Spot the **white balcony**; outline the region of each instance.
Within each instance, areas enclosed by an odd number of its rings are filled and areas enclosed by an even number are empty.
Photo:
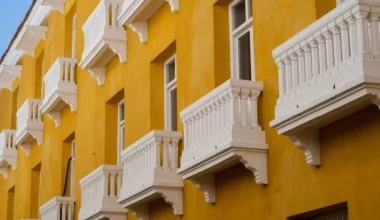
[[[230,79],[191,105],[181,112],[181,118],[184,125],[184,148],[181,159],[181,166],[178,172],[185,179],[191,180],[198,188],[204,192],[206,203],[215,203],[215,191],[214,174],[240,162],[244,164],[246,168],[253,172],[257,184],[267,184],[267,153],[268,147],[266,143],[265,133],[258,124],[257,113],[257,99],[263,89],[263,83],[243,80]]]
[[[66,1],[67,0],[42,0],[42,4],[48,6],[53,10],[61,12],[63,15],[64,11],[64,5]]]
[[[183,215],[183,182],[181,176],[177,174],[178,162],[178,143],[182,137],[182,133],[169,131],[152,131],[142,138],[130,146],[122,152],[122,161],[124,168],[123,182],[118,203],[132,212],[142,220],[149,220],[149,215],[148,202],[155,200],[161,197],[172,206],[175,215]]]
[[[124,220],[127,218],[127,210],[122,208],[120,204],[117,203],[117,198],[119,198],[121,185],[122,184],[123,168],[119,166],[109,165],[102,165],[91,173],[85,177],[80,181],[82,192],[82,205],[79,214],[79,220],[95,220],[101,219]]]
[[[277,101],[275,119],[270,123],[273,128],[277,129],[279,134],[287,135],[299,149],[304,151],[307,163],[312,166],[320,165],[319,128],[329,124],[370,105],[374,104],[380,107],[380,42],[379,25],[380,9],[379,0],[370,1],[364,0],[348,0],[274,50],[273,55],[279,68],[279,82],[280,96]]]
[[[0,68],[0,88],[8,89],[8,90],[12,91],[12,85],[14,81],[16,78],[21,76],[21,74],[22,66],[20,65],[8,66],[10,65],[1,65]]]
[[[77,107],[77,85],[75,80],[76,78],[76,71],[75,69],[77,61],[76,59],[68,58],[61,58],[63,57],[57,59],[44,77],[45,89],[45,95],[42,103],[40,107],[41,112],[48,115],[55,123],[56,127],[61,127],[61,112],[66,105],[69,105],[72,112],[75,112]]]
[[[118,11],[120,10],[123,0],[101,0],[99,4],[82,27],[84,34],[84,50],[82,56],[82,60],[79,65],[81,67],[87,70],[90,74],[96,78],[99,85],[104,85],[105,77],[105,69],[107,64],[117,55],[121,63],[125,63],[127,59],[126,48],[126,43],[127,41],[126,32],[121,24],[120,26],[117,21]]]
[[[41,40],[45,40],[46,36],[46,31],[47,33],[48,28],[47,26],[31,25],[26,25],[25,27],[25,31],[21,31],[20,34],[23,37],[17,42],[16,43],[16,49],[22,51],[22,52],[31,56],[34,57],[34,53],[35,49]]]
[[[4,175],[5,180],[8,176],[8,167],[11,166],[13,170],[16,170],[17,166],[17,158],[18,154],[16,146],[14,144],[13,138],[14,138],[16,131],[14,130],[3,130],[0,134],[0,173]]]
[[[14,139],[14,143],[16,146],[18,145],[25,151],[27,156],[31,156],[31,143],[33,142],[34,138],[40,146],[43,142],[43,127],[44,127],[41,114],[39,108],[42,102],[40,99],[27,99],[24,103],[19,109],[17,113],[17,126],[16,133]]]
[[[41,207],[40,206],[41,220],[74,220],[74,208],[76,200],[75,198],[67,197],[55,197]]]
[[[144,43],[148,41],[148,21],[165,2],[169,3],[172,12],[179,12],[179,0],[124,0],[124,3],[121,12],[119,16],[119,22],[124,25],[128,25],[135,33],[137,33],[140,39],[141,43]]]

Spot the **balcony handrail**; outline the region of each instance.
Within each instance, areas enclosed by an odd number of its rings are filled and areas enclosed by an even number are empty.
[[[39,109],[40,106],[42,101],[39,99],[27,99],[24,103],[20,108],[17,113],[17,130],[22,129],[23,126],[26,125],[26,124],[28,120],[38,122],[42,122],[42,117],[41,112]]]

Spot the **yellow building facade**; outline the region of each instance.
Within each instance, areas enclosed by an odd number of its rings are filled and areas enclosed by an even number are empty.
[[[297,100],[297,107],[282,117],[281,106],[289,96],[289,87],[296,95],[302,78],[284,84],[285,89],[281,93],[282,74],[301,73],[308,68],[300,65],[304,56],[294,50],[297,42],[320,33],[324,41],[311,48],[310,60],[319,59],[319,65],[311,64],[310,68],[329,71],[329,48],[334,54],[331,65],[339,71],[346,71],[337,64],[337,48],[328,45],[341,45],[343,49],[340,59],[348,69],[351,61],[345,62],[345,46],[350,44],[347,60],[359,54],[367,48],[372,57],[376,57],[376,29],[378,0],[348,0],[344,2],[333,0],[192,0],[146,0],[142,1],[88,0],[35,0],[1,61],[0,84],[0,130],[14,130],[13,135],[6,135],[1,147],[16,145],[16,153],[10,160],[6,151],[2,150],[0,184],[0,219],[9,220],[32,219],[74,219],[162,219],[209,219],[338,219],[334,213],[343,213],[344,219],[380,219],[377,208],[380,204],[380,174],[379,149],[380,115],[375,105],[367,103],[367,98],[335,99],[315,107],[319,112],[309,114]],[[100,203],[90,203],[104,196],[111,199],[117,210],[105,211],[94,210],[83,208],[85,203],[96,210]],[[374,78],[368,100],[376,104],[376,82]],[[322,33],[322,26],[330,27],[332,23],[341,29],[339,37],[333,30]],[[152,166],[152,162],[157,163],[153,174],[140,177]],[[313,97],[324,93],[317,89],[305,98],[316,101]],[[374,24],[368,33],[360,28],[362,23]],[[32,99],[41,100],[36,106],[22,107]],[[110,169],[102,167],[101,175],[90,175],[103,165],[112,165]],[[48,74],[56,75],[57,84],[49,84]],[[27,120],[38,120],[31,131]],[[310,136],[305,127],[319,130]],[[369,42],[359,40],[369,34]],[[363,67],[365,73],[376,66]],[[56,197],[65,197],[62,201],[51,201]],[[192,152],[190,146],[203,146]],[[357,38],[359,43],[355,54],[356,43],[351,42]],[[103,181],[101,185],[90,186],[97,181]],[[341,84],[333,82],[335,88],[339,89]],[[108,195],[96,197],[100,191]],[[353,23],[349,23],[349,18],[357,18]],[[330,103],[342,103],[339,108]],[[140,160],[138,155],[150,155]],[[137,161],[137,165],[130,165],[130,161]],[[52,209],[45,208],[50,201]],[[86,186],[92,188],[84,193]],[[232,140],[223,139],[231,135]],[[147,184],[152,186],[142,190]]]

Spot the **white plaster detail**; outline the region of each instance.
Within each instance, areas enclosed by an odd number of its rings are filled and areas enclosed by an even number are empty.
[[[74,213],[75,215],[74,208],[76,200],[77,199],[70,197],[55,197],[40,207],[41,219],[42,220],[74,220]]]
[[[8,167],[11,166],[12,170],[16,170],[17,166],[17,162],[18,152],[13,140],[16,132],[15,130],[3,130],[0,134],[0,173],[2,173],[5,179],[7,178],[8,174]]]
[[[121,63],[125,63],[127,59],[126,45],[127,41],[126,32],[121,24],[120,26],[117,21],[118,12],[124,0],[101,0],[101,1],[82,27],[84,33],[85,43],[81,61],[79,66],[88,71],[97,79],[99,85],[104,85],[105,72],[105,68],[112,59],[117,55]]]
[[[72,112],[75,112],[77,109],[77,95],[76,72],[76,66],[77,60],[72,58],[67,58],[59,57],[55,62],[49,70],[44,77],[45,89],[45,95],[39,110],[44,114],[47,114],[55,123],[56,127],[61,127],[61,112],[66,105],[69,105]]]
[[[19,109],[17,113],[17,126],[16,133],[14,139],[14,144],[19,146],[25,151],[27,156],[31,156],[31,143],[33,142],[34,138],[41,147],[43,141],[43,129],[44,125],[43,124],[41,112],[39,109],[43,100],[37,99],[27,99],[24,103]]]
[[[280,92],[275,111],[275,119],[269,124],[281,134],[288,136],[293,143],[305,153],[307,164],[311,166],[319,166],[321,162],[320,156],[319,129],[366,107],[372,104],[380,106],[380,41],[379,26],[380,6],[370,1],[354,1],[345,2],[281,45],[273,51],[273,56],[278,66],[279,82],[279,88]]]
[[[1,65],[0,68],[0,87],[8,90],[12,91],[12,85],[14,81],[18,76],[18,79],[21,75],[22,65]]]
[[[172,12],[179,12],[179,0],[131,0],[129,1],[125,1],[122,7],[121,12],[118,18],[120,25],[128,25],[134,32],[138,34],[141,43],[146,43],[148,40],[148,21],[162,6],[166,1],[170,6]]]
[[[118,203],[131,211],[142,220],[149,220],[148,202],[161,197],[173,207],[173,211],[175,215],[183,215],[183,182],[181,176],[177,174],[178,160],[178,143],[182,137],[182,133],[170,131],[160,131],[154,130],[146,135],[136,142],[127,148],[122,153],[122,160],[124,167],[124,175],[123,182]],[[163,160],[161,165],[160,157]]]
[[[123,168],[119,166],[111,165],[102,165],[96,169],[88,175],[80,180],[80,182],[82,193],[82,205],[80,209],[79,216],[79,220],[111,219],[116,219],[125,220],[127,216],[127,210],[121,207],[117,202],[119,195],[122,182],[123,172]]]
[[[230,79],[191,105],[181,112],[181,118],[184,125],[184,149],[181,159],[181,166],[178,171],[182,178],[190,180],[195,184],[197,188],[203,191],[207,203],[215,203],[215,185],[214,174],[240,162],[244,164],[247,169],[251,170],[254,175],[257,184],[267,184],[267,153],[268,147],[266,143],[265,133],[258,124],[257,111],[257,100],[263,88],[263,83],[244,80]]]
[[[23,53],[27,54],[33,57],[34,57],[34,51],[37,46],[41,40],[45,40],[46,36],[46,31],[47,33],[48,28],[47,26],[27,25],[25,27],[25,33],[21,40],[17,43],[16,49],[23,51]]]
[[[64,14],[64,5],[66,0],[43,0],[42,3],[44,5],[49,6],[52,10],[59,11],[60,13]]]

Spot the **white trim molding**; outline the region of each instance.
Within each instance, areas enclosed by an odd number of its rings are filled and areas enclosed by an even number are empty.
[[[31,56],[34,57],[34,53],[35,49],[41,40],[45,40],[48,27],[46,26],[26,25],[26,30],[25,34],[21,40],[18,43],[16,47],[17,49],[22,51],[22,52]]]
[[[42,116],[39,108],[43,100],[37,99],[27,99],[24,103],[19,109],[17,113],[17,126],[16,133],[14,139],[14,144],[20,146],[25,152],[27,156],[31,156],[31,145],[34,139],[37,141],[38,145],[42,146],[43,140],[43,131],[44,125],[42,120]]]
[[[129,1],[125,1],[122,8],[121,12],[118,18],[120,25],[128,25],[134,32],[138,34],[141,43],[146,43],[148,40],[148,21],[165,2],[169,4],[172,12],[179,12],[179,0],[133,0]]]
[[[204,192],[206,203],[215,203],[215,185],[214,174],[223,170],[240,162],[254,174],[256,183],[265,185],[268,184],[267,175],[267,147],[265,133],[258,124],[257,111],[257,100],[263,89],[263,83],[245,80],[230,79],[185,109],[181,113],[181,119],[184,125],[184,148],[181,159],[181,167],[177,170],[183,179],[191,180],[197,188]]]
[[[18,76],[18,79],[21,75],[22,65],[0,65],[0,88],[3,88],[12,91],[12,85],[14,81]]]
[[[123,26],[118,24],[117,19],[118,13],[124,0],[101,0],[101,1],[82,27],[84,34],[84,39],[85,43],[81,61],[79,66],[88,71],[92,76],[96,78],[98,85],[104,85],[105,81],[105,69],[109,62],[117,55],[121,63],[125,63],[127,60],[127,50],[126,52],[127,39],[126,32]]]
[[[44,5],[48,6],[53,10],[58,11],[63,14],[64,14],[64,7],[66,0],[42,0],[42,5]]]
[[[45,89],[45,95],[39,110],[44,114],[47,114],[55,123],[56,127],[61,127],[61,112],[66,105],[69,105],[72,112],[75,112],[77,109],[77,96],[76,71],[76,66],[77,60],[72,58],[68,58],[60,57],[55,62],[49,70],[44,77]]]
[[[5,180],[8,176],[8,167],[11,166],[14,171],[16,170],[17,166],[17,160],[18,154],[16,146],[14,143],[13,139],[15,135],[16,131],[14,130],[3,130],[0,134],[0,173],[3,174]]]
[[[79,220],[102,219],[125,220],[127,216],[127,210],[121,207],[121,205],[117,203],[117,198],[118,200],[122,181],[123,173],[123,169],[121,166],[109,165],[102,165],[89,174],[85,177],[80,180],[80,184],[82,193],[82,201],[80,210],[79,215]]]
[[[129,210],[142,220],[149,220],[148,202],[155,200],[161,197],[173,207],[173,211],[175,215],[183,215],[183,182],[181,176],[177,174],[178,160],[178,144],[182,137],[182,133],[173,131],[160,131],[154,130],[146,135],[123,151],[122,158],[124,169],[123,182],[118,202],[124,208]]]
[[[319,134],[319,129],[366,107],[372,104],[377,105],[380,109],[380,79],[379,75],[380,63],[380,38],[379,29],[380,5],[364,0],[350,0],[339,6],[278,47],[273,52],[273,56],[278,66],[280,96],[277,101],[275,119],[269,124],[281,134],[288,136],[293,143],[305,153],[306,161],[309,166],[321,166]]]

